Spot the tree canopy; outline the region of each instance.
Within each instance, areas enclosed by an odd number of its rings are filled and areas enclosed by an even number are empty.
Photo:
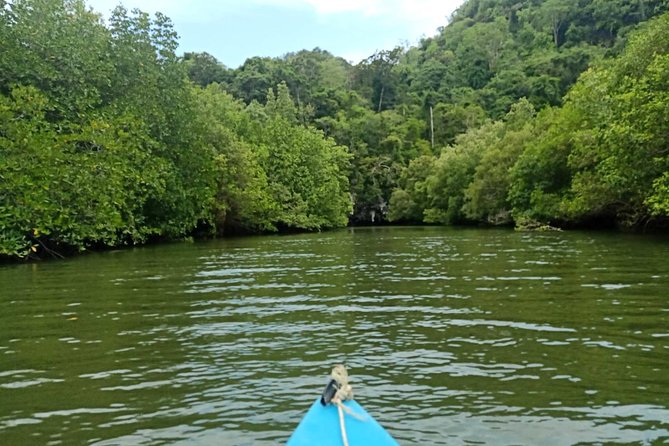
[[[247,103],[264,100],[261,91],[283,81],[297,101],[300,120],[321,129],[340,144],[348,147],[353,157],[350,181],[354,205],[353,223],[379,223],[401,215],[391,209],[390,202],[394,190],[401,189],[412,160],[431,155],[436,158],[455,145],[459,135],[476,130],[490,121],[502,121],[520,100],[540,114],[545,109],[562,107],[566,96],[581,74],[591,67],[605,64],[620,55],[629,35],[639,24],[668,10],[669,4],[664,0],[616,1],[584,0],[467,0],[452,16],[450,22],[433,36],[422,39],[416,46],[380,50],[355,66],[320,49],[287,54],[280,58],[251,58],[238,69],[230,70],[226,90]],[[488,217],[473,213],[474,205],[468,204],[467,219],[489,221]],[[476,185],[468,191],[469,201],[478,196]],[[480,158],[483,162],[498,165],[488,156]],[[500,155],[511,164],[513,156]],[[480,177],[486,174],[484,167],[479,167]],[[502,218],[498,222],[509,222],[513,218]]]
[[[0,149],[0,257],[27,257],[95,247],[142,243],[153,238],[179,238],[196,232],[265,231],[281,228],[311,230],[346,225],[351,205],[348,184],[349,157],[346,150],[315,128],[300,124],[295,106],[285,84],[262,90],[261,103],[242,104],[211,82],[227,82],[228,70],[208,55],[176,55],[178,41],[170,20],[160,13],[152,17],[141,11],[116,7],[106,24],[80,0],[17,0],[0,7]]]
[[[559,226],[596,225],[642,228],[669,222],[669,174],[667,136],[669,52],[669,3],[665,0],[467,0],[434,36],[423,38],[416,45],[380,50],[355,66],[323,49],[303,50],[278,58],[252,57],[233,70],[206,53],[177,54],[178,38],[168,17],[117,7],[106,22],[81,0],[14,0],[0,5],[0,258],[34,257],[101,246],[118,246],[194,234],[310,230],[392,221],[435,224],[540,222]]]

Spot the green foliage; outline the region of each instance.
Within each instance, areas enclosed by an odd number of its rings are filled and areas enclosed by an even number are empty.
[[[454,224],[469,222],[575,225],[599,221],[633,228],[669,220],[669,164],[667,144],[669,105],[669,20],[667,0],[620,1],[584,0],[467,0],[453,16],[450,24],[415,47],[379,51],[356,66],[317,48],[288,54],[278,59],[255,57],[231,71],[206,52],[177,56],[178,38],[168,17],[117,7],[106,24],[80,0],[17,0],[2,3],[0,14],[0,257],[31,257],[59,250],[141,243],[153,238],[180,238],[196,230],[231,231],[319,230],[352,223],[394,221]]]
[[[229,78],[229,73],[225,66],[210,54],[205,52],[200,53],[188,52],[183,55],[182,60],[186,67],[188,73],[188,77],[196,84],[202,87],[205,87],[213,83],[222,84],[226,83]]]
[[[669,130],[666,119],[669,82],[669,38],[669,14],[648,23],[641,31],[633,36],[623,54],[610,68],[599,69],[586,75],[570,95],[568,100],[587,117],[585,130],[577,141],[569,160],[571,166],[575,171],[571,189],[572,197],[565,201],[565,205],[576,218],[585,218],[595,215],[611,215],[620,225],[634,227],[643,224],[653,215],[663,217],[663,179],[668,168],[666,135]],[[602,92],[593,97],[593,92]]]
[[[510,186],[510,177],[509,172],[518,159],[525,145],[534,140],[537,135],[534,134],[533,118],[535,113],[534,108],[526,99],[515,104],[505,118],[502,135],[495,143],[487,147],[477,167],[473,178],[465,192],[465,203],[463,207],[463,212],[468,219],[487,222],[494,224],[506,224],[511,222],[511,207],[507,200],[508,191]]]
[[[434,173],[427,178],[427,188],[430,205],[424,212],[424,222],[429,223],[455,224],[467,222],[467,218],[463,210],[465,202],[465,193],[474,176],[481,159],[487,148],[499,142],[503,128],[502,123],[489,123],[458,137],[454,146],[444,149],[435,164]]]
[[[432,174],[436,159],[432,156],[424,155],[411,161],[408,166],[403,172],[399,183],[401,187],[393,191],[389,203],[389,212],[388,219],[392,222],[400,221],[416,223],[421,223],[424,219],[424,210],[428,208],[430,197],[428,191],[428,184],[427,179]]]
[[[454,104],[448,103],[438,103],[434,109],[435,133],[434,137],[436,146],[446,146],[454,143],[457,136],[467,132],[467,130],[479,127],[487,120],[487,115],[483,108],[477,104],[471,104],[463,105],[458,103]]]
[[[482,2],[468,2],[466,6],[478,5],[476,10],[462,7],[452,27],[443,30],[441,34],[452,38],[442,44],[462,52],[462,45],[469,45],[469,63],[489,74],[499,65],[499,70],[482,89],[470,79],[468,104],[476,103],[493,116],[506,107],[503,101],[525,91],[529,98],[514,104],[504,120],[478,129],[462,126],[468,133],[455,139],[453,147],[444,149],[429,173],[406,170],[400,186],[392,196],[390,214],[396,220],[416,220],[421,214],[426,222],[455,223],[478,221],[496,224],[516,221],[568,225],[594,222],[636,227],[667,218],[669,158],[666,145],[669,59],[669,15],[653,20],[632,36],[623,54],[613,61],[602,62],[581,76],[565,99],[564,107],[543,109],[535,118],[533,105],[558,104],[562,94],[575,80],[575,74],[600,57],[593,47],[573,45],[571,31],[575,25],[584,26],[583,15],[572,11],[565,2],[551,1],[534,10],[530,7],[517,9],[518,22],[508,29],[518,37],[526,27],[525,23],[551,31],[552,40],[529,59],[525,70],[505,78],[511,71],[505,66],[506,58],[499,64],[485,63],[488,46],[474,44],[473,30],[481,25],[460,15],[466,13],[480,18]],[[609,4],[610,12],[621,15],[607,23],[609,38],[633,22],[631,4]],[[444,135],[439,128],[446,112],[459,109],[452,104],[456,97],[454,91],[435,107],[437,141],[453,139],[453,133]],[[426,199],[412,190],[415,184],[421,185],[425,178],[428,185]],[[434,40],[426,42],[425,51],[433,51]],[[467,71],[469,77],[476,76],[475,71]],[[447,121],[452,125],[458,121],[452,118]],[[513,42],[498,47],[513,47]]]
[[[517,218],[525,217],[540,221],[556,220],[568,223],[607,222],[626,227],[639,227],[653,220],[667,217],[666,173],[669,168],[666,135],[669,130],[666,123],[669,62],[669,41],[666,37],[669,29],[669,16],[665,15],[650,22],[632,37],[622,56],[609,64],[592,69],[583,75],[567,97],[563,108],[544,115],[536,124],[541,130],[539,142],[527,147],[511,171],[512,181],[508,196]]]
[[[572,173],[568,166],[568,158],[572,148],[572,136],[578,131],[577,126],[581,118],[567,105],[562,109],[544,109],[533,123],[535,138],[525,143],[523,151],[509,172],[510,180],[508,200],[512,208],[512,214],[515,221],[524,220],[547,222],[555,220],[564,220],[560,206],[562,199],[570,185]]]
[[[349,154],[345,147],[337,145],[334,140],[325,137],[321,131],[300,125],[294,120],[296,109],[284,84],[279,84],[277,95],[269,94],[265,108],[264,119],[259,120],[253,132],[241,135],[244,139],[253,145],[260,148],[260,162],[266,172],[272,201],[277,205],[276,226],[294,229],[306,229],[311,230],[344,226],[348,221],[348,216],[351,209],[347,174],[349,162]]]
[[[145,210],[148,219],[161,229],[164,236],[177,237],[189,232],[201,222],[210,222],[212,218],[214,183],[212,153],[201,141],[195,116],[196,105],[192,92],[185,81],[186,73],[175,54],[177,45],[176,34],[169,19],[159,12],[153,20],[145,13],[135,9],[130,14],[120,5],[113,12],[109,21],[116,72],[112,80],[113,91],[117,94],[113,99],[113,108],[137,116],[141,116],[152,138],[158,142],[153,155],[166,160],[172,166],[165,180],[167,192],[165,196],[151,201]]]
[[[569,201],[563,197],[565,176],[581,175],[566,162],[577,142],[554,141],[559,147],[554,158],[551,141],[539,149],[535,143],[549,127],[555,136],[566,129],[528,120],[526,128],[501,130],[500,141],[474,155],[458,147],[458,136],[475,130],[491,119],[504,121],[512,106],[525,98],[537,111],[562,105],[565,94],[589,66],[618,53],[631,29],[642,21],[669,8],[663,0],[633,2],[582,0],[576,3],[563,0],[467,0],[454,15],[451,22],[435,36],[423,39],[417,47],[378,51],[354,67],[319,49],[288,54],[281,58],[252,58],[232,74],[230,91],[247,103],[273,101],[279,94],[273,87],[283,82],[296,102],[296,112],[288,111],[289,120],[315,125],[340,144],[348,146],[353,156],[349,179],[354,202],[353,223],[376,223],[388,220],[414,221],[427,216],[429,221],[508,221],[514,213],[577,220],[586,215],[587,205],[572,190]],[[430,182],[433,190],[428,199],[420,198],[407,187],[413,174],[420,185],[424,176],[408,168],[417,157],[447,154],[451,145],[457,149],[435,164]],[[525,167],[543,163],[543,169],[557,168],[555,175],[547,171],[546,184],[539,184],[513,166],[518,162]],[[541,153],[549,159],[545,162],[533,158]],[[515,182],[526,184],[532,191],[522,190]],[[274,92],[266,97],[264,93],[271,88]]]
[[[317,130],[302,126],[298,121],[298,110],[291,98],[286,84],[278,84],[276,93],[270,88],[264,106],[254,103],[246,107],[214,84],[199,92],[200,116],[205,124],[206,142],[215,151],[218,183],[217,202],[217,222],[221,230],[240,231],[274,231],[278,229],[290,229],[315,230],[342,226],[347,223],[351,207],[347,174],[349,165],[349,154],[345,147],[340,146]]]
[[[168,170],[168,164],[150,158],[150,151],[155,142],[146,137],[140,123],[129,116],[110,119],[94,118],[80,127],[76,133],[59,134],[59,126],[48,122],[44,117],[51,104],[35,87],[18,87],[13,90],[10,98],[2,97],[0,122],[4,135],[0,142],[3,162],[0,166],[0,176],[3,180],[0,220],[0,227],[10,243],[2,245],[2,254],[25,256],[33,246],[66,245],[83,249],[93,243],[112,245],[143,242],[149,236],[159,233],[160,228],[153,227],[143,214],[143,209],[151,199],[162,196],[165,192],[163,176]]]
[[[82,113],[102,104],[106,95],[110,93],[110,82],[114,69],[114,62],[109,52],[110,43],[108,30],[102,25],[99,16],[87,10],[83,0],[17,0],[0,9],[0,55],[0,92],[8,94],[13,84],[32,85],[41,91],[51,102],[50,119],[61,119],[72,123],[80,122]]]
[[[214,163],[216,181],[215,222],[219,232],[232,231],[250,232],[275,230],[277,206],[271,199],[268,180],[265,171],[261,165],[258,151],[251,145],[241,139],[240,134],[249,124],[250,119],[243,104],[225,92],[216,84],[211,84],[204,89],[194,88],[199,110],[197,114],[202,126],[203,140],[215,154]]]
[[[57,247],[82,249],[100,245],[112,246],[144,242],[150,237],[180,237],[192,231],[199,223],[211,220],[213,204],[213,156],[204,144],[193,118],[195,101],[175,54],[176,36],[168,19],[160,14],[153,19],[137,10],[130,15],[122,8],[115,9],[107,29],[97,15],[87,10],[83,2],[75,0],[20,0],[7,5],[0,12],[0,27],[3,58],[0,62],[0,103],[2,107],[0,130],[0,176],[2,180],[0,215],[3,236],[0,254],[12,256],[40,255]]]

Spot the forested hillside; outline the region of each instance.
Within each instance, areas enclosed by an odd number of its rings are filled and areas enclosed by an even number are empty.
[[[238,69],[229,69],[207,53],[177,54],[178,40],[168,17],[117,8],[106,22],[80,0],[3,0],[0,15],[0,257],[34,257],[96,247],[142,243],[146,240],[243,231],[312,230],[386,221],[451,224],[468,223],[575,226],[586,224],[640,228],[664,223],[669,215],[668,122],[669,56],[669,4],[666,0],[468,0],[436,34],[412,46],[380,51],[355,66],[321,49],[306,50],[276,58],[250,58]]]
[[[229,92],[248,103],[254,100],[262,101],[261,92],[280,82],[286,83],[297,102],[303,122],[319,128],[349,149],[353,156],[350,178],[355,208],[352,223],[395,221],[454,223],[485,221],[509,223],[511,216],[509,204],[485,216],[476,209],[475,184],[467,197],[448,189],[445,183],[464,182],[467,189],[474,180],[471,174],[456,180],[460,174],[427,166],[437,163],[441,156],[452,157],[458,136],[504,118],[519,100],[518,107],[531,107],[535,112],[562,105],[564,96],[587,67],[608,63],[620,54],[630,33],[640,23],[669,10],[669,2],[646,0],[468,0],[436,35],[424,39],[416,46],[380,51],[354,67],[322,50],[304,51],[277,59],[251,58],[237,70],[227,70],[209,78],[193,76],[198,82],[221,82]],[[577,223],[581,219],[560,213],[550,218]],[[501,172],[486,172],[481,165],[478,174],[499,176]],[[194,63],[200,73],[212,64]],[[409,190],[416,187],[426,189],[420,197]],[[507,154],[515,159],[522,148],[514,147],[516,154]],[[482,156],[484,147],[477,151],[476,157]],[[498,181],[508,182],[506,175]]]

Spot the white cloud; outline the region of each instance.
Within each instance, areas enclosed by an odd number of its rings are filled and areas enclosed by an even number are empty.
[[[299,9],[309,8],[321,16],[326,17],[333,14],[353,13],[388,21],[392,23],[405,24],[417,37],[422,34],[433,35],[437,28],[446,24],[449,16],[465,0],[221,0],[217,1],[203,0],[87,0],[87,4],[106,15],[118,4],[122,2],[127,9],[137,8],[149,12],[161,11],[174,20],[194,21],[210,19],[222,11],[228,11],[241,8],[250,4],[278,6]]]
[[[349,51],[342,54],[337,54],[335,55],[341,57],[345,60],[354,65],[369,57],[372,54],[367,50],[356,50],[354,51]],[[388,47],[389,49],[392,45]]]
[[[257,4],[285,6],[295,8],[310,7],[320,15],[325,15],[344,13],[357,13],[370,17],[376,17],[397,22],[407,23],[415,33],[432,35],[438,27],[446,25],[448,18],[453,11],[462,4],[464,0],[249,0]]]
[[[399,7],[399,11],[396,16],[398,20],[406,20],[410,22],[415,30],[428,35],[434,34],[437,28],[441,26],[445,26],[452,12],[462,4],[464,0],[402,0],[397,2]]]

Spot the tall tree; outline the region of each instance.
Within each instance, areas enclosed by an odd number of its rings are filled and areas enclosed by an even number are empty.
[[[213,56],[206,52],[197,53],[195,52],[186,52],[182,58],[187,68],[189,78],[195,83],[203,87],[213,83],[223,84],[227,82],[230,76],[226,67]]]
[[[560,47],[563,41],[563,37],[571,11],[573,10],[574,6],[573,2],[569,0],[546,0],[541,7],[541,11],[543,18],[549,26],[552,34],[553,42],[556,48]]]

